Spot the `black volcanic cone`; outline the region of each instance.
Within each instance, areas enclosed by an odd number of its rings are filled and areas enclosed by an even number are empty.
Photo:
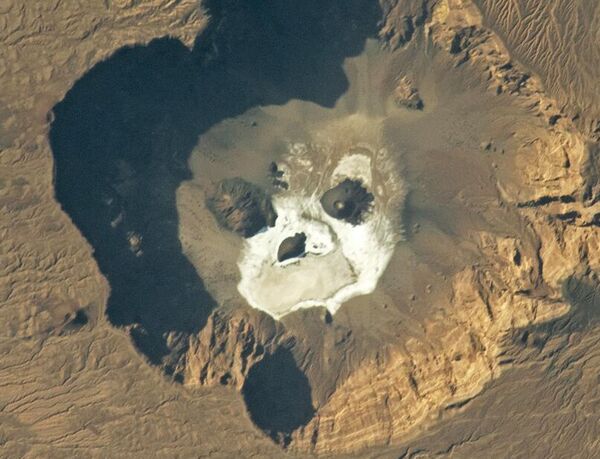
[[[363,221],[364,215],[370,209],[373,199],[373,195],[367,191],[360,181],[346,178],[343,182],[325,192],[320,201],[326,213],[332,217],[337,219],[344,220],[354,225],[358,225]]]
[[[277,217],[269,196],[257,186],[240,178],[232,178],[219,182],[216,192],[208,199],[207,204],[221,226],[244,237],[251,237],[267,226],[273,226]]]

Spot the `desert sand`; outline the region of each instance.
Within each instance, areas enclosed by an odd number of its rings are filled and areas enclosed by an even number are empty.
[[[0,3],[0,208],[0,457],[361,457],[385,458],[474,457],[594,458],[600,455],[598,371],[600,367],[599,238],[600,9],[595,1],[447,0],[232,2],[183,0],[29,1],[5,0]],[[260,204],[223,199],[217,204],[227,218],[219,220],[212,198],[222,182],[233,179],[252,183]],[[346,213],[337,193],[330,203],[323,195],[350,178],[365,188],[359,212]],[[282,241],[301,232],[307,239],[287,260],[277,260]]]

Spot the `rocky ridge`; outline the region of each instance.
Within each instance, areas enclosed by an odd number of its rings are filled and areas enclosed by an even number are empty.
[[[468,267],[455,276],[453,283],[453,300],[446,315],[424,324],[427,340],[406,342],[405,352],[390,348],[376,359],[365,362],[341,385],[308,425],[294,436],[293,449],[322,453],[349,452],[376,445],[398,442],[441,409],[461,406],[481,391],[486,383],[502,372],[501,343],[508,330],[547,321],[568,313],[569,307],[561,297],[561,284],[571,276],[583,275],[588,269],[597,270],[600,259],[593,221],[599,208],[590,191],[585,197],[580,191],[595,177],[589,175],[590,162],[597,161],[593,150],[574,126],[544,93],[537,77],[525,73],[518,64],[511,62],[508,52],[498,37],[483,27],[481,17],[475,5],[467,1],[445,0],[437,4],[425,26],[425,33],[439,46],[453,55],[457,65],[471,65],[488,77],[488,88],[498,94],[508,92],[525,106],[534,107],[538,116],[548,120],[548,135],[542,140],[523,145],[520,187],[512,193],[507,186],[498,181],[498,189],[505,202],[520,208],[529,224],[533,245],[527,249],[517,240],[484,233],[473,234],[474,241],[486,256],[487,266]],[[452,321],[456,326],[442,330],[438,323]],[[580,215],[590,215],[579,223]]]
[[[502,340],[508,331],[544,322],[568,313],[570,307],[561,299],[562,282],[571,276],[585,273],[584,265],[596,270],[600,261],[597,244],[592,236],[597,204],[589,191],[586,197],[580,192],[592,179],[594,152],[577,129],[544,92],[538,78],[525,72],[514,62],[498,37],[482,26],[482,19],[475,5],[464,0],[438,2],[422,31],[451,55],[457,65],[469,65],[487,77],[488,89],[498,94],[508,93],[522,106],[532,108],[538,117],[547,120],[546,133],[528,144],[525,139],[516,160],[523,158],[520,183],[498,182],[498,193],[504,202],[519,209],[528,222],[529,242],[482,232],[472,234],[472,241],[486,257],[487,265],[467,267],[452,280],[454,294],[442,317],[433,317],[423,325],[426,339],[409,341],[401,348],[390,347],[381,351],[374,360],[365,360],[340,384],[310,422],[293,433],[289,448],[294,451],[324,454],[350,453],[385,444],[395,444],[413,434],[440,410],[462,406],[479,393],[488,382],[502,373]],[[241,351],[218,352],[223,358],[215,357],[214,350],[251,348],[252,362],[261,360],[252,333],[223,326],[216,344],[192,347],[187,358],[189,365],[202,370],[187,371],[186,384],[196,385],[229,384],[239,388],[250,364]],[[454,323],[449,327],[439,327],[440,323]]]

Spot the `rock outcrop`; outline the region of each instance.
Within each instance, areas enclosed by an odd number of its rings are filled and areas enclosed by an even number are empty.
[[[273,226],[277,217],[269,196],[257,186],[250,183],[240,178],[225,179],[218,184],[214,193],[207,199],[207,205],[221,226],[244,237],[251,237],[267,226]]]
[[[210,316],[205,327],[198,335],[190,337],[189,346],[185,360],[184,375],[184,384],[189,387],[200,386],[227,385],[241,390],[249,370],[266,356],[272,353],[280,346],[283,339],[283,327],[268,316],[254,311],[248,313],[234,313],[230,315],[215,313]]]
[[[397,106],[413,110],[423,110],[424,104],[420,96],[418,91],[407,77],[403,77],[399,80],[394,92],[394,100]]]

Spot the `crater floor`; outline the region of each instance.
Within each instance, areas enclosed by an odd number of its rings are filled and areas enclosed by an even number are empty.
[[[333,315],[344,302],[356,296],[371,293],[384,271],[402,232],[400,217],[404,196],[403,183],[386,149],[383,145],[370,146],[366,141],[378,138],[382,120],[371,120],[356,113],[340,121],[342,110],[311,107],[314,113],[309,115],[300,101],[281,107],[268,107],[260,110],[269,111],[272,119],[265,127],[255,122],[250,140],[241,132],[238,137],[216,126],[216,133],[208,131],[209,142],[237,150],[243,150],[232,143],[243,145],[247,150],[248,160],[237,154],[242,167],[224,167],[221,172],[228,175],[244,174],[246,166],[259,148],[255,144],[287,144],[287,152],[279,156],[275,165],[279,173],[274,187],[267,185],[272,193],[272,204],[278,216],[275,224],[244,240],[237,262],[240,272],[239,291],[251,306],[264,311],[277,319],[297,309],[323,306]],[[365,206],[352,220],[330,215],[323,204],[323,198],[346,180],[355,180],[358,196],[354,200],[351,195],[347,207]],[[192,160],[193,169],[200,171],[194,180],[201,189],[203,182],[220,178],[213,168],[207,177],[205,153],[208,149],[219,157],[226,157],[232,153],[203,144],[203,138]],[[305,235],[304,250],[297,256],[278,262],[278,251],[283,241],[300,233]],[[283,135],[269,139],[276,122],[289,123],[288,132],[294,132],[295,138]],[[321,125],[327,116],[334,126],[310,134],[311,117],[318,117]],[[242,125],[258,116],[253,112],[238,119]],[[229,135],[227,144],[218,136],[221,132]],[[212,271],[210,266],[198,266],[199,271]],[[300,112],[306,113],[303,119],[294,115]],[[298,133],[306,139],[298,143]],[[180,212],[186,212],[190,207],[182,207]]]

